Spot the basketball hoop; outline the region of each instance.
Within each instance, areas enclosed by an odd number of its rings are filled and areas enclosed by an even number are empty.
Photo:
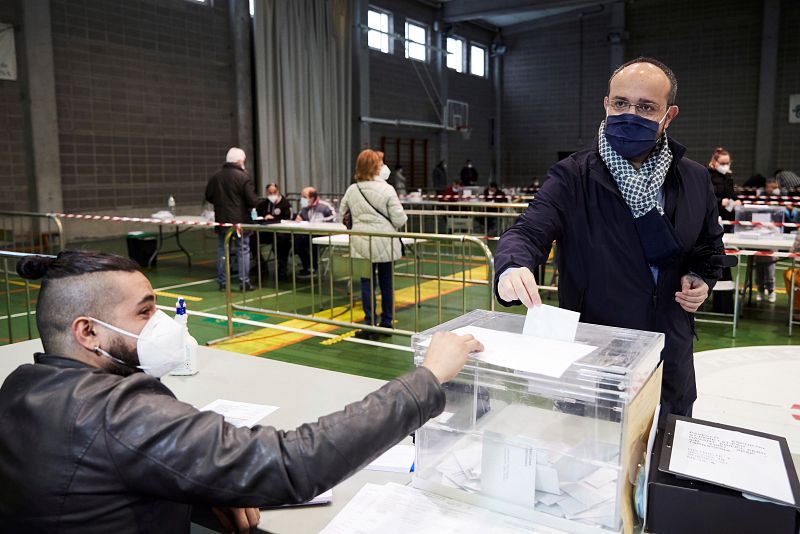
[[[465,126],[461,126],[457,127],[457,132],[458,130],[461,134],[463,139],[465,140],[469,140],[471,135],[472,129],[469,125],[463,125]]]

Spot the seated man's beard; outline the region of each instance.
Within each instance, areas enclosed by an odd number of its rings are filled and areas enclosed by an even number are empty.
[[[141,371],[137,367],[140,363],[136,349],[131,349],[127,347],[121,339],[117,338],[112,342],[107,350],[111,355],[127,363],[129,365],[123,365],[113,360],[107,359],[104,368],[113,373],[123,376],[128,376]]]

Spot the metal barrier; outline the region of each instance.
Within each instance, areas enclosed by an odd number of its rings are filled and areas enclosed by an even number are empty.
[[[356,328],[377,333],[411,335],[419,330],[423,290],[432,292],[429,300],[436,299],[436,319],[439,324],[444,320],[444,296],[461,290],[461,301],[452,317],[468,312],[467,289],[485,285],[484,298],[488,309],[494,309],[494,265],[492,253],[481,238],[467,235],[443,235],[403,232],[367,232],[311,226],[275,224],[271,225],[242,225],[227,232],[225,239],[226,305],[228,320],[228,334],[233,335],[233,310],[249,311],[291,319],[299,319],[346,328]],[[371,260],[354,259],[350,253],[351,237],[366,237],[371,254],[374,239],[399,239],[410,252],[395,258],[392,246],[392,285],[394,297],[402,288],[414,309],[413,328],[398,328],[394,323],[389,327],[363,324],[354,312],[354,286],[362,279],[369,279],[369,291],[377,315],[375,276],[367,276],[373,267]],[[236,233],[242,239],[255,239],[256,258],[259,264],[255,275],[260,294],[243,292],[241,301],[235,303],[233,299],[231,264],[231,240]],[[296,256],[304,246],[313,266],[314,254],[318,255],[316,271],[308,278],[298,276],[295,259],[290,257],[289,271],[284,279],[280,279],[279,246],[285,246],[287,239]],[[311,300],[310,309],[301,309],[297,302],[298,295]],[[397,279],[413,280],[413,285],[397,289]],[[262,242],[269,250],[267,259],[262,266]],[[435,273],[425,273],[422,265],[431,263]],[[392,317],[396,320],[397,298],[393,298]],[[249,306],[248,300],[259,300],[259,306]],[[272,264],[272,275],[261,272]],[[326,314],[317,313],[326,305],[328,309]],[[337,265],[337,250],[343,252]],[[273,305],[268,308],[263,305],[268,299]],[[293,300],[288,311],[285,300]],[[265,292],[265,281],[272,291]],[[356,270],[360,270],[365,276],[358,276]],[[263,240],[263,234],[270,234]]]
[[[0,254],[3,264],[5,299],[5,316],[0,317],[0,319],[7,322],[8,344],[15,342],[13,324],[13,319],[24,316],[26,321],[27,339],[34,339],[33,326],[31,322],[31,316],[36,312],[31,310],[31,288],[32,284],[26,279],[21,278],[17,275],[15,266],[17,261],[24,257],[40,254],[15,252],[2,250]],[[11,285],[18,285],[23,287],[24,293],[24,304],[25,312],[16,314],[12,313],[12,294]],[[51,255],[47,255],[41,254],[43,256],[54,257]]]
[[[496,238],[504,232],[508,227],[514,223],[519,216],[521,212],[505,211],[492,212],[488,211],[454,211],[405,209],[408,220],[404,228],[405,231],[437,234],[442,233],[462,233],[485,236],[492,238]],[[494,208],[499,210],[503,208]]]
[[[54,254],[63,250],[65,245],[65,238],[61,221],[53,214],[38,213],[32,212],[0,211],[0,248],[11,251],[45,254]]]

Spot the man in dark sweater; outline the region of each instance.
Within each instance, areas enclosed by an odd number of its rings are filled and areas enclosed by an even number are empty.
[[[288,200],[282,196],[276,183],[271,183],[266,188],[266,197],[260,202],[256,208],[258,216],[263,218],[263,224],[270,225],[278,224],[284,220],[291,220],[292,216],[291,206]],[[278,272],[281,279],[287,275],[288,256],[291,249],[291,239],[289,233],[273,232],[262,232],[260,242],[262,246],[271,245],[275,250],[278,266]],[[260,250],[258,255],[260,259]]]
[[[225,164],[208,182],[205,192],[205,200],[214,205],[216,223],[240,224],[252,222],[251,211],[259,203],[253,180],[245,169],[246,155],[242,149],[234,147],[228,150]],[[250,257],[249,244],[249,232],[244,232],[240,235],[234,234],[230,241],[231,254],[236,253],[240,289],[247,291],[254,289],[249,280]],[[218,239],[217,268],[219,289],[226,289],[224,240],[228,227],[216,227]]]

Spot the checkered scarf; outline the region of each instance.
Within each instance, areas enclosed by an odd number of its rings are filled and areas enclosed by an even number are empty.
[[[639,170],[635,169],[632,164],[615,152],[608,142],[604,134],[605,120],[600,125],[598,138],[600,156],[609,170],[618,186],[623,197],[633,213],[634,218],[638,218],[648,213],[654,206],[662,216],[664,211],[657,201],[658,194],[665,181],[665,177],[673,158],[667,142],[666,132],[656,146],[655,152],[643,163]]]

